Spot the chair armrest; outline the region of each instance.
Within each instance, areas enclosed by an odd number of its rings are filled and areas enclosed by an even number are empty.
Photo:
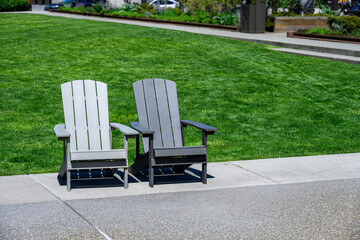
[[[65,125],[63,124],[58,124],[53,128],[55,129],[53,129],[55,133],[57,138],[60,140],[68,140],[70,137],[70,133],[65,129]]]
[[[200,129],[204,132],[208,134],[214,134],[214,132],[218,130],[217,128],[204,124],[189,120],[182,120],[180,121],[182,125],[182,126],[186,127],[188,125],[192,126],[196,128]]]
[[[122,133],[126,136],[129,137],[136,137],[139,133],[139,132],[127,126],[117,123],[110,123],[110,126],[112,130],[115,129],[119,130]]]
[[[131,122],[130,124],[132,128],[133,128],[138,131],[144,136],[149,136],[154,134],[154,131],[141,125],[139,122]]]

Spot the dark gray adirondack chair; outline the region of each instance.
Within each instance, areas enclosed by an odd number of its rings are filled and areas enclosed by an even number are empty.
[[[170,166],[174,165],[174,172],[182,172],[192,164],[202,164],[202,183],[207,184],[207,135],[213,134],[217,129],[207,125],[187,120],[180,120],[176,87],[175,82],[169,80],[159,79],[145,79],[133,83],[133,87],[139,122],[131,122],[131,126],[142,134],[143,147],[145,154],[139,155],[139,139],[137,136],[137,150],[135,162],[129,169],[132,174],[136,174],[144,168],[149,168],[149,185],[153,188],[154,182],[154,167]],[[184,146],[183,128],[189,125],[202,130],[202,146]]]
[[[59,172],[59,176],[67,178],[67,190],[71,191],[71,177],[70,172],[73,171],[90,169],[110,169],[112,174],[119,168],[124,168],[124,187],[128,188],[128,138],[138,136],[138,132],[126,126],[116,123],[109,123],[107,88],[105,83],[88,80],[76,80],[78,81],[68,82],[61,85],[65,124],[59,124],[54,127],[55,133],[59,140],[63,140],[63,163]],[[111,131],[117,129],[124,134],[124,149],[112,149]]]

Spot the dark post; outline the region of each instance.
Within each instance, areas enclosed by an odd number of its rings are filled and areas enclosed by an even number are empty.
[[[276,13],[278,10],[278,0],[272,0],[272,14]]]
[[[255,4],[243,4],[241,7],[241,32],[252,33],[264,33],[265,31],[265,4],[261,4],[261,0],[255,0]]]
[[[334,12],[335,11],[339,9],[338,0],[332,0],[331,4],[331,8]]]

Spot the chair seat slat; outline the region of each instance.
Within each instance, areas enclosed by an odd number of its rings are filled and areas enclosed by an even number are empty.
[[[103,160],[122,159],[126,159],[125,149],[117,149],[115,150],[110,150],[90,151],[79,151],[71,152],[71,161],[91,160]]]
[[[187,156],[206,155],[207,151],[205,146],[188,146],[186,147],[170,148],[166,148],[154,149],[155,155],[155,157],[168,157]]]

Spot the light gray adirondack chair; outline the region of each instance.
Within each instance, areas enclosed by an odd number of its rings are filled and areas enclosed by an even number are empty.
[[[116,123],[109,123],[107,85],[101,82],[89,80],[78,80],[62,84],[61,88],[65,121],[65,124],[59,124],[54,127],[54,131],[59,140],[63,140],[63,163],[59,172],[59,176],[67,178],[67,190],[71,191],[71,177],[70,172],[73,171],[87,169],[110,169],[113,175],[118,168],[124,168],[124,187],[128,188],[128,138],[138,136],[138,132],[126,126]],[[124,149],[112,149],[111,131],[117,129],[124,134]]]
[[[213,134],[217,129],[207,125],[187,120],[180,120],[176,87],[176,83],[170,80],[158,79],[145,79],[133,83],[133,87],[139,122],[131,122],[132,127],[142,134],[143,147],[145,154],[139,155],[139,137],[137,136],[136,158],[134,163],[129,169],[130,173],[135,174],[145,168],[149,168],[149,186],[154,187],[154,167],[170,166],[174,165],[174,171],[177,173],[182,172],[192,164],[202,164],[202,183],[207,184],[207,135]],[[183,127],[189,125],[202,130],[202,146],[184,146]]]

